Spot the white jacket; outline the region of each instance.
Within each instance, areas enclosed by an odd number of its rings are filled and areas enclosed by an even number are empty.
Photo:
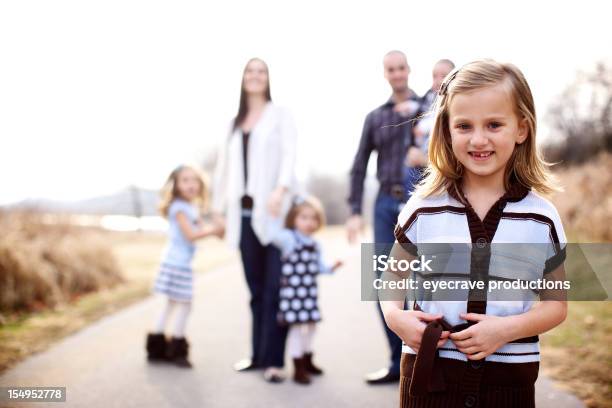
[[[291,203],[291,197],[296,190],[295,162],[296,158],[297,131],[292,117],[288,111],[268,102],[259,120],[250,133],[247,152],[248,174],[246,193],[254,199],[252,214],[252,227],[262,245],[267,245],[281,226]],[[226,214],[226,241],[232,248],[238,248],[241,231],[241,197],[245,194],[242,141],[242,134],[240,128],[233,131],[231,127],[219,150],[216,167],[213,177],[212,205],[213,211]],[[280,218],[272,218],[267,209],[267,202],[272,191],[279,186],[285,186],[289,192],[284,198]]]

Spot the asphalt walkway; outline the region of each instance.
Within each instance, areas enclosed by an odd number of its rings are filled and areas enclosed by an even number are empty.
[[[359,253],[356,247],[343,267],[336,276],[320,276],[320,306],[323,317],[315,342],[316,360],[326,371],[309,386],[300,386],[290,381],[280,384],[266,384],[261,377],[261,372],[235,373],[231,365],[240,358],[248,355],[250,318],[247,303],[247,292],[238,258],[228,265],[197,276],[194,307],[188,329],[188,336],[192,344],[193,369],[183,369],[168,365],[147,364],[144,348],[145,333],[163,305],[160,299],[151,297],[110,316],[59,342],[46,351],[29,358],[0,377],[0,386],[67,386],[67,402],[61,403],[11,404],[16,407],[157,407],[235,407],[394,407],[398,405],[398,385],[368,386],[363,381],[364,374],[382,367],[386,361],[387,351],[382,328],[373,303],[360,301]],[[559,390],[543,376],[537,382],[537,402],[539,407],[583,407],[575,397]],[[341,242],[324,242],[327,254],[346,250]]]

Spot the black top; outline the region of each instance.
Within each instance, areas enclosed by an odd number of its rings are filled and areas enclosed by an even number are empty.
[[[243,158],[244,183],[246,191],[246,187],[248,178],[248,145],[250,136],[250,132],[246,132],[242,131],[242,136]],[[245,193],[241,198],[241,207],[244,209],[253,209],[253,199]]]
[[[248,150],[248,145],[250,134],[250,132],[246,132],[242,131],[242,135],[243,157],[244,178],[244,182],[246,187],[248,176],[248,158],[247,154]]]

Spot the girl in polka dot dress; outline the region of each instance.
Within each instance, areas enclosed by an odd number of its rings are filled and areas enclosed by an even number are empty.
[[[323,261],[319,244],[312,238],[313,234],[324,225],[324,212],[319,202],[313,198],[309,198],[294,205],[286,217],[285,226],[275,237],[273,243],[282,251],[282,272],[280,286],[278,319],[281,324],[289,325],[287,341],[287,348],[295,364],[294,381],[300,384],[310,384],[310,374],[319,375],[322,371],[312,363],[312,344],[317,322],[321,320],[320,314],[317,303],[317,288],[316,275],[320,273],[331,273],[343,264],[338,260],[332,265],[328,265]]]

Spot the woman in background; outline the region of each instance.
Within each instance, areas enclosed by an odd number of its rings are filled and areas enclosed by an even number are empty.
[[[239,248],[250,295],[250,305],[252,316],[251,357],[240,361],[234,366],[237,371],[265,368],[264,377],[268,382],[281,382],[284,378],[283,373],[285,344],[287,329],[279,325],[277,320],[279,288],[281,265],[279,250],[271,244],[272,235],[279,229],[288,210],[295,185],[294,174],[297,132],[291,115],[285,110],[273,104],[271,98],[268,67],[262,59],[254,58],[248,61],[243,73],[238,113],[232,122],[228,137],[221,148],[214,176],[213,195],[213,209],[225,217],[227,242],[231,247]]]

